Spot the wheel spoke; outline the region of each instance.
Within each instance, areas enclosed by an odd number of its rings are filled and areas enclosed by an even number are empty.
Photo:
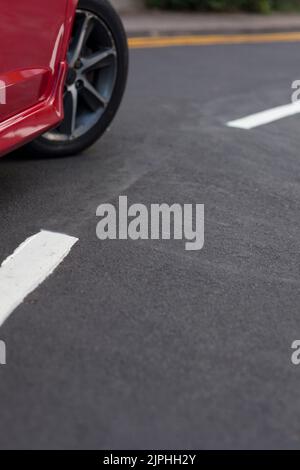
[[[74,67],[77,61],[80,57],[82,51],[88,39],[93,27],[93,20],[92,22],[93,16],[86,12],[84,20],[81,26],[75,35],[74,40],[74,45],[72,45],[72,49],[70,52],[70,58],[69,63],[70,67]]]
[[[65,113],[65,117],[60,127],[61,132],[70,136],[74,135],[76,128],[76,120],[78,104],[78,92],[75,86],[69,87],[69,88],[65,96],[64,103]]]
[[[85,99],[85,100],[90,107],[95,111],[95,110],[99,109],[99,104],[103,107],[107,107],[107,101],[96,89],[85,77],[83,80],[83,91],[88,93],[84,93]]]
[[[116,57],[116,52],[114,48],[109,48],[105,50],[100,52],[97,52],[86,58],[81,58],[82,66],[81,71],[84,72],[93,70],[110,65],[110,60],[108,64],[107,61],[108,57],[110,59]]]

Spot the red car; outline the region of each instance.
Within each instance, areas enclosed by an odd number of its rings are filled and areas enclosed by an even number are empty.
[[[121,22],[117,14],[107,0],[52,0],[48,2],[44,0],[13,0],[12,4],[7,0],[0,0],[0,129],[0,156],[28,142],[32,151],[44,155],[56,156],[74,154],[80,152],[92,144],[103,134],[118,110],[126,84],[128,64],[128,52],[126,36]]]

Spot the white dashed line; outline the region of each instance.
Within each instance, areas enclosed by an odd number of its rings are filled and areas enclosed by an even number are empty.
[[[300,102],[298,100],[294,103],[277,107],[255,114],[236,120],[228,122],[226,126],[230,127],[244,129],[249,130],[260,126],[265,125],[278,120],[300,113]]]
[[[54,271],[69,253],[71,249],[78,239],[67,235],[45,231],[42,231],[29,238],[17,248],[15,252],[3,262],[0,268],[0,327],[10,315],[24,300],[33,291]]]

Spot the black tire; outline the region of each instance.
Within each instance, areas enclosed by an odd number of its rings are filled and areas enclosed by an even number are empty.
[[[54,157],[75,155],[81,152],[96,142],[106,130],[115,116],[122,100],[126,85],[128,72],[128,48],[126,35],[121,21],[115,10],[107,0],[79,0],[78,10],[84,10],[97,16],[106,26],[113,39],[116,52],[116,74],[112,94],[105,110],[97,122],[85,133],[77,138],[73,138],[67,141],[54,141],[47,138],[47,134],[41,136],[29,144],[30,151],[39,156]]]

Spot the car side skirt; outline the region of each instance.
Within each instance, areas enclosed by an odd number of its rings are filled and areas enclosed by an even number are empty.
[[[1,123],[0,128],[0,157],[11,151],[23,145],[37,137],[43,133],[59,124],[64,117],[63,104],[63,91],[64,83],[67,71],[67,66],[66,62],[62,62],[59,68],[58,77],[55,88],[52,95],[45,101]]]

